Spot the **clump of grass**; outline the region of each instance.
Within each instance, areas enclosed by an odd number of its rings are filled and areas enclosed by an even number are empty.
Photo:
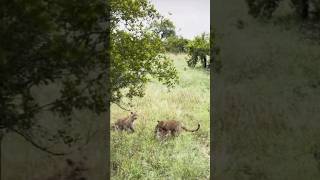
[[[146,90],[146,95],[142,98],[135,98],[132,102],[134,108],[140,116],[136,124],[136,133],[116,132],[111,132],[111,151],[112,179],[209,179],[209,164],[210,158],[209,154],[210,150],[209,144],[210,140],[209,135],[209,105],[210,99],[209,76],[209,72],[204,70],[188,68],[185,60],[186,55],[182,54],[174,55],[170,54],[169,56],[174,62],[179,74],[180,82],[175,88],[169,91],[166,87],[155,81],[148,84]],[[170,138],[166,141],[160,142],[154,139],[154,128],[158,120],[164,120],[166,119],[176,119],[182,121],[187,127],[194,128],[199,123],[202,125],[198,132],[194,133],[185,132],[176,138]],[[118,118],[129,114],[116,106],[112,105],[111,110],[111,121],[113,122]]]

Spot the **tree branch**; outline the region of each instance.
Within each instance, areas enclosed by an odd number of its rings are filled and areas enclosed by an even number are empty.
[[[57,156],[63,156],[69,154],[71,154],[71,152],[66,153],[56,152],[51,151],[46,148],[39,145],[35,142],[29,137],[22,133],[20,131],[13,128],[10,128],[10,130],[16,133],[22,137],[28,142],[32,144],[32,145],[38,149],[39,149],[49,154]]]
[[[32,145],[38,149],[39,149],[51,155],[58,156],[62,156],[71,154],[76,150],[72,150],[68,152],[54,152],[45,147],[42,146],[38,144],[29,137],[18,130],[13,128],[10,128],[10,130],[16,133],[22,137],[28,142],[32,144]],[[89,130],[87,136],[87,137],[84,143],[76,149],[80,150],[89,143],[92,138],[96,135],[98,131],[97,130],[92,133],[91,134]]]
[[[123,107],[119,104],[115,102],[111,102],[115,104],[120,108],[126,111],[132,111],[130,110],[129,110]]]

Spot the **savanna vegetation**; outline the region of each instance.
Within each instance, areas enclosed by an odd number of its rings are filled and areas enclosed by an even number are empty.
[[[209,56],[209,36],[204,34],[192,40],[188,40],[176,35],[174,23],[161,16],[147,0],[133,1],[128,0],[121,3],[114,1],[111,7],[115,10],[112,15],[112,22],[111,49],[111,79],[112,89],[111,124],[118,119],[130,115],[128,109],[138,114],[134,133],[111,131],[111,179],[209,179],[209,155],[210,149],[209,144],[210,140],[209,135],[209,71],[202,68],[207,66],[202,64]],[[154,129],[158,120],[174,119],[182,121],[187,127],[194,128],[199,122],[201,126],[199,131],[194,133],[184,132],[181,136],[164,141],[158,141],[154,136]],[[191,57],[195,62],[189,67],[188,62]],[[186,54],[191,51],[190,55]]]
[[[184,38],[180,36],[171,36],[167,38],[164,43],[165,43],[165,47],[167,52],[176,53],[187,53],[188,49],[187,46],[189,42],[189,40]]]
[[[194,38],[193,40],[189,42],[187,46],[188,50],[189,59],[187,60],[188,66],[193,67],[195,67],[198,63],[202,64],[203,68],[206,68],[210,66],[209,56],[210,54],[210,39],[209,34],[204,33],[200,35],[195,37]]]
[[[187,54],[169,54],[168,57],[173,60],[179,78],[179,82],[174,88],[170,89],[153,79],[146,87],[145,96],[141,98],[134,98],[131,100],[132,110],[136,111],[139,116],[136,125],[136,133],[116,132],[111,132],[111,174],[112,179],[209,179],[210,169],[209,170],[210,152],[210,126],[209,115],[210,89],[209,72],[203,69],[198,65],[196,69],[188,67],[186,62]],[[197,133],[183,132],[179,137],[161,142],[154,138],[154,129],[158,120],[165,120],[168,119],[175,119],[180,120],[188,127],[195,128],[199,122],[202,125]],[[111,119],[113,123],[118,118],[130,114],[115,104],[111,106]]]
[[[48,160],[47,156],[62,156],[81,149],[78,144],[86,145],[94,134],[89,129],[93,123],[100,128],[104,128],[97,123],[112,103],[112,113],[116,113],[123,102],[129,102],[142,115],[140,120],[148,128],[144,130],[141,124],[139,132],[131,135],[112,133],[112,153],[118,158],[113,161],[115,177],[140,177],[146,173],[145,169],[133,163],[156,163],[155,159],[142,160],[140,155],[147,152],[140,149],[155,148],[153,152],[158,151],[161,164],[155,164],[152,177],[190,177],[207,178],[209,169],[209,125],[208,117],[209,87],[208,72],[200,69],[191,69],[185,67],[187,58],[183,55],[174,56],[167,53],[173,51],[180,53],[187,53],[187,40],[176,36],[174,24],[168,19],[162,17],[148,0],[133,0],[87,1],[40,0],[32,1],[17,0],[19,1],[1,1],[0,6],[0,42],[0,144],[4,138],[7,144],[11,143],[16,151],[11,151],[10,146],[6,146],[5,153],[16,153],[26,145],[20,142],[21,138],[40,151],[30,150],[34,154],[39,154],[41,160]],[[180,118],[189,126],[195,125],[198,120],[202,126],[200,132],[193,135],[187,133],[175,141],[169,141],[164,144],[167,148],[155,149],[160,144],[149,137],[153,120],[164,118]],[[137,150],[136,162],[122,163],[121,158],[131,158],[125,152],[132,152],[132,143],[141,140]],[[177,161],[172,162],[165,152],[179,153]],[[191,167],[189,158],[198,158]],[[156,98],[151,91],[161,90]],[[155,111],[159,108],[167,108],[167,112]],[[29,163],[19,163],[20,170]],[[10,155],[4,161],[13,162]],[[12,172],[4,175],[5,177],[16,174]],[[120,116],[120,112],[111,116]],[[31,166],[37,170],[40,166]],[[167,173],[160,172],[166,168]],[[23,174],[20,178],[27,178]],[[13,167],[13,163],[7,167]],[[91,169],[96,168],[94,164]]]
[[[140,1],[127,1],[128,5],[115,3],[112,8],[127,12],[132,16],[125,17],[125,13],[114,12],[116,22],[113,28],[111,57],[113,57],[111,65],[112,74],[113,94],[114,102],[111,107],[111,124],[119,118],[129,115],[128,109],[137,112],[138,116],[134,133],[111,131],[111,179],[183,179],[187,178],[200,179],[209,179],[209,154],[210,150],[209,143],[209,72],[203,69],[195,62],[192,67],[188,67],[188,59],[192,58],[186,53],[198,44],[190,44],[191,41],[176,35],[174,23],[163,17],[145,0]],[[182,121],[187,127],[194,128],[199,122],[202,126],[197,133],[184,132],[177,138],[172,138],[166,141],[158,141],[154,136],[154,129],[158,120],[166,120],[173,119]],[[207,56],[209,52],[209,42],[207,38],[205,46],[193,50],[198,52],[206,48]],[[148,23],[138,23],[143,19],[148,19]],[[136,14],[130,14],[134,10]]]

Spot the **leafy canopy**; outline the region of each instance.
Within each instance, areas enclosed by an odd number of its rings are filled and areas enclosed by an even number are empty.
[[[106,65],[105,54],[106,20],[105,1],[95,0],[90,1],[62,0],[35,0],[31,1],[25,0],[2,0],[0,4],[0,74],[0,129],[3,135],[7,132],[15,132],[37,147],[45,151],[51,152],[39,143],[41,138],[54,141],[58,140],[70,145],[78,139],[67,134],[65,129],[70,127],[72,114],[75,109],[86,109],[99,113],[107,111],[106,94]],[[60,116],[66,126],[49,136],[49,130],[38,123],[37,115],[45,111],[50,111]],[[37,99],[37,92],[54,84],[59,87],[52,95],[52,99],[49,103]]]
[[[154,28],[154,32],[155,32],[160,35],[161,39],[166,39],[170,37],[176,36],[175,26],[173,22],[170,20],[166,18],[161,17],[161,18],[157,20],[152,23],[152,27]]]
[[[171,88],[177,81],[177,73],[171,61],[165,55],[165,50],[164,45],[161,39],[168,32],[161,33],[163,31],[162,26],[156,26],[160,22],[161,25],[168,23],[163,18],[147,0],[125,0],[123,1],[111,0],[112,17],[111,38],[111,66],[112,102],[119,102],[123,97],[130,98],[136,96],[140,97],[144,95],[144,90],[145,84],[153,78],[155,78]],[[159,32],[162,35],[159,38]]]
[[[187,60],[188,66],[193,67],[195,67],[196,66],[198,62],[202,63],[203,67],[207,68],[207,56],[210,56],[210,39],[209,34],[205,33],[195,37],[192,41],[190,41],[187,47],[188,47],[188,54],[190,58]]]
[[[189,40],[184,38],[180,36],[170,36],[164,41],[166,50],[169,52],[176,53],[186,53],[187,51],[187,46],[189,42]]]
[[[50,151],[48,143],[64,143],[70,146],[79,139],[77,134],[71,133],[71,126],[75,120],[72,116],[76,110],[89,110],[98,114],[108,110],[107,97],[111,91],[110,101],[116,102],[125,97],[142,96],[144,85],[151,77],[155,77],[168,86],[173,86],[177,78],[176,71],[169,60],[163,55],[164,48],[159,36],[150,29],[150,23],[155,21],[161,17],[150,3],[146,0],[110,0],[106,5],[106,1],[96,0],[14,0],[2,0],[0,4],[0,114],[0,131],[1,137],[9,132],[17,133],[38,148],[49,153],[57,155],[64,154]],[[48,111],[58,115],[63,125],[53,132],[41,124],[38,115]],[[38,99],[38,93],[45,89],[56,89],[45,102]],[[106,57],[108,52],[112,58],[109,72]],[[112,38],[107,42],[109,29]]]

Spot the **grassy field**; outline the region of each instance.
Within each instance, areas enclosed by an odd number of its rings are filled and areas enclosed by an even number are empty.
[[[174,55],[170,54],[179,73],[180,81],[178,85],[169,92],[165,86],[156,81],[152,82],[147,85],[145,97],[141,98],[137,98],[133,100],[134,110],[138,113],[139,117],[136,123],[136,132],[131,134],[118,132],[111,132],[111,151],[112,179],[196,179],[209,179],[209,174],[210,148],[209,144],[210,140],[210,124],[209,115],[210,89],[209,72],[202,70],[199,68],[194,69],[187,67],[185,59],[187,56],[182,54],[178,55]],[[154,128],[158,120],[164,120],[166,119],[174,119],[181,120],[188,128],[196,128],[198,121],[201,125],[199,131],[194,133],[184,132],[177,138],[163,142],[159,142],[153,138],[153,134]],[[129,112],[123,110],[116,105],[112,105],[111,110],[111,121],[113,122],[118,118],[127,116]]]

